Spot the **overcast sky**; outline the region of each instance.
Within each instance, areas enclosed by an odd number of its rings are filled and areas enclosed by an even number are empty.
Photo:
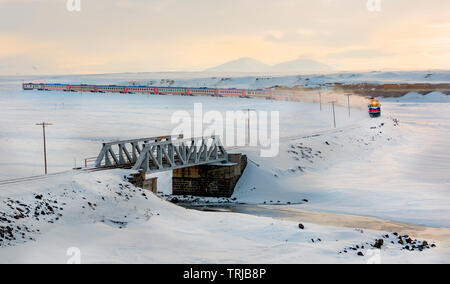
[[[0,75],[30,74],[47,74],[178,71],[198,71],[241,57],[252,57],[269,65],[302,57],[314,59],[342,70],[411,69],[450,69],[450,0],[381,0],[381,11],[372,11],[367,8],[367,2],[376,0],[137,0],[81,0],[81,11],[69,12],[66,7],[67,0],[0,0]]]

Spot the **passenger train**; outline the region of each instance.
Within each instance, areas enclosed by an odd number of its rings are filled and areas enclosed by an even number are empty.
[[[192,96],[201,95],[222,97],[225,96],[234,96],[247,98],[254,97],[260,97],[268,99],[272,99],[272,92],[261,89],[230,89],[208,88],[196,88],[174,87],[137,86],[100,85],[90,85],[82,84],[78,85],[58,84],[32,83],[23,83],[23,90],[55,91],[74,92],[112,93],[135,94],[169,95],[181,95]]]

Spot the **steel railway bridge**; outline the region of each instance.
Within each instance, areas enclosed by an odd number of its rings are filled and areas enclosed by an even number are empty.
[[[218,136],[213,136],[185,139],[181,136],[165,136],[119,141],[104,143],[102,148],[95,162],[95,168],[131,168],[134,170],[144,169],[147,173],[153,173],[206,164],[223,163],[228,162],[228,155]]]

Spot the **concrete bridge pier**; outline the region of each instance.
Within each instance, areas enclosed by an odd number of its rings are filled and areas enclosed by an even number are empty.
[[[143,169],[131,174],[127,177],[128,182],[132,183],[134,186],[151,191],[152,192],[156,195],[157,195],[157,178],[153,178],[147,179],[146,177],[146,173]]]
[[[189,195],[207,197],[223,197],[228,198],[233,195],[235,187],[243,173],[247,165],[247,156],[240,154],[228,154],[228,162],[219,162],[211,164],[200,165],[182,168],[173,170],[172,185],[172,195]],[[146,179],[146,174],[145,170],[140,170],[127,177],[128,181],[138,187],[152,191],[155,194],[157,194],[157,178]]]
[[[224,197],[228,198],[232,196],[236,185],[243,173],[247,165],[247,156],[240,154],[228,154],[228,163],[219,163],[195,166],[173,170],[172,186],[173,194],[176,195],[190,195],[208,197]]]

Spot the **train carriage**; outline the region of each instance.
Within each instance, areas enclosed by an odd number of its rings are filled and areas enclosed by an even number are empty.
[[[231,89],[209,88],[204,87],[200,88],[168,87],[144,86],[128,86],[106,85],[68,84],[55,84],[33,83],[22,83],[23,90],[57,91],[74,92],[110,93],[135,94],[171,95],[198,96],[205,96],[226,97],[228,96],[245,98],[258,97],[265,97],[267,100],[272,98],[271,93],[265,90],[259,89]]]

